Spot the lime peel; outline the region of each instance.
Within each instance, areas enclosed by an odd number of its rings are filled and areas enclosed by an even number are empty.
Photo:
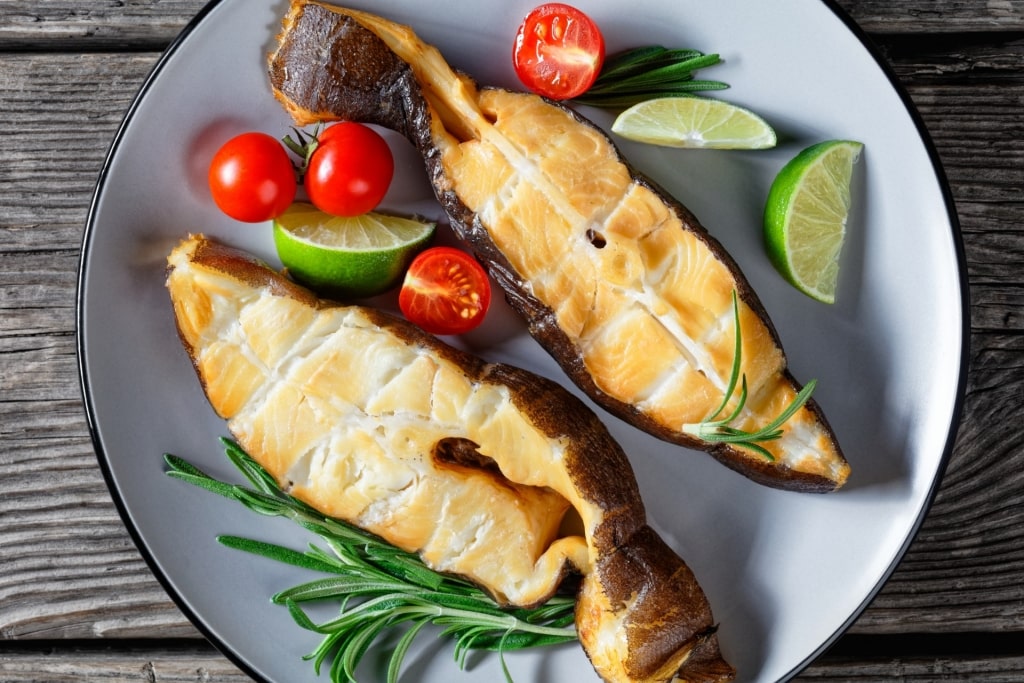
[[[764,214],[764,234],[768,256],[778,271],[789,283],[808,296],[823,303],[834,303],[838,281],[839,259],[846,234],[846,226],[851,203],[851,189],[853,169],[863,150],[863,144],[852,140],[829,140],[807,147],[786,164],[778,173],[769,191]]]
[[[297,202],[273,222],[273,236],[278,255],[291,278],[323,295],[344,299],[371,297],[400,285],[406,269],[413,258],[428,245],[435,231],[436,223],[371,211],[354,217],[344,217],[327,214],[304,202]]]

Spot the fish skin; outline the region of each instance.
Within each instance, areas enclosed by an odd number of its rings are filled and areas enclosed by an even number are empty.
[[[557,239],[544,236],[550,224],[518,226],[520,240],[508,238],[501,247],[502,233],[470,206],[474,190],[452,174],[458,163],[467,163],[466,176],[480,177],[477,171],[496,155],[475,142],[494,139],[497,126],[506,125],[516,134],[530,133],[531,126],[486,105],[490,101],[512,101],[505,109],[532,108],[547,124],[557,120],[558,133],[585,133],[609,150],[612,175],[623,175],[637,196],[635,211],[667,216],[673,228],[649,233],[649,250],[640,254],[649,261],[639,276],[650,276],[658,259],[677,258],[674,245],[682,239],[701,256],[696,260],[719,275],[698,279],[709,295],[695,305],[675,300],[669,283],[656,292],[650,323],[656,328],[667,321],[689,335],[688,327],[710,329],[731,313],[731,292],[739,297],[744,337],[743,370],[751,384],[752,405],[785,405],[801,388],[788,369],[779,337],[766,311],[734,260],[683,205],[630,166],[603,132],[573,109],[530,95],[477,86],[470,77],[450,69],[436,49],[420,41],[411,29],[370,14],[306,0],[293,0],[269,63],[269,77],[274,94],[299,125],[344,119],[375,123],[395,130],[410,140],[423,156],[430,180],[458,235],[467,242],[502,288],[513,308],[525,318],[530,332],[592,399],[611,413],[664,440],[705,451],[729,467],[764,485],[797,491],[826,492],[842,487],[851,471],[831,427],[813,398],[785,424],[783,440],[762,443],[777,457],[771,461],[750,450],[726,444],[706,442],[682,430],[682,424],[702,421],[722,398],[732,356],[732,334],[723,329],[715,341],[716,348],[696,346],[706,364],[690,362],[685,351],[672,363],[683,368],[676,386],[659,386],[658,402],[642,398],[654,386],[640,387],[625,365],[599,350],[614,349],[615,338],[598,339],[588,359],[586,333],[600,336],[600,306],[615,303],[606,282],[628,272],[611,269],[608,256],[597,274],[566,272],[547,298],[538,293],[557,272],[526,273],[517,249],[534,250],[564,268],[587,265],[579,258],[560,258]],[[626,237],[637,228],[626,215],[618,224],[622,231],[614,245],[625,262],[636,264],[638,256]],[[735,426],[754,431],[774,419],[775,415],[751,415]],[[665,276],[671,280],[691,274],[672,264]],[[760,387],[779,394],[770,400],[754,396]],[[649,382],[663,382],[668,370],[652,373]],[[483,155],[480,162],[464,159],[474,149]],[[499,185],[506,172],[498,169],[492,184]],[[602,256],[615,250],[601,245]],[[617,374],[594,372],[599,366]]]
[[[433,568],[466,576],[504,602],[530,607],[549,597],[567,573],[581,573],[576,619],[581,645],[606,681],[731,681],[736,672],[721,656],[710,606],[691,569],[649,526],[630,462],[597,416],[576,397],[556,383],[513,366],[489,363],[452,347],[403,320],[374,309],[323,301],[245,252],[195,234],[182,241],[168,256],[167,283],[179,335],[211,404],[243,448],[291,494],[329,515],[341,517],[421,557]],[[478,526],[481,550],[472,555],[460,550],[459,538],[467,517],[484,515],[489,523]],[[377,481],[399,481],[389,487],[371,487],[333,474],[350,467],[377,468]],[[570,505],[580,517],[584,535],[552,535],[552,529]],[[517,582],[537,587],[511,601]],[[410,429],[391,429],[398,415],[406,416]],[[361,353],[376,356],[377,362],[357,362]]]

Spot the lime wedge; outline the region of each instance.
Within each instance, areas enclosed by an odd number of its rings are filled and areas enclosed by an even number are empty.
[[[774,147],[778,139],[771,126],[758,115],[748,110],[724,101],[700,97],[665,97],[643,101],[621,112],[612,125],[611,131],[630,140],[668,147],[720,149],[761,149]]]
[[[340,217],[321,212],[309,203],[296,202],[273,222],[273,235],[279,257],[291,276],[297,281],[324,295],[341,298],[358,298],[372,296],[388,290],[400,283],[412,258],[427,245],[435,230],[435,224],[407,218],[373,212],[351,217]]]
[[[770,188],[764,216],[764,231],[769,258],[784,278],[805,294],[823,303],[834,303],[838,278],[840,253],[844,242],[851,197],[851,180],[853,168],[863,149],[862,143],[848,140],[831,140],[816,144],[804,150],[782,168]]]

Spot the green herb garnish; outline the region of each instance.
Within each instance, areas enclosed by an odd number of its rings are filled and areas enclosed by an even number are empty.
[[[759,443],[779,439],[783,433],[781,426],[807,402],[816,385],[816,380],[811,380],[806,384],[782,413],[766,426],[754,432],[749,432],[730,426],[743,410],[748,394],[746,376],[740,373],[742,346],[742,335],[740,323],[738,299],[734,289],[732,295],[735,335],[735,349],[729,382],[721,404],[700,423],[682,425],[683,431],[707,442],[732,444],[750,449],[758,453],[770,461],[775,461],[774,455]],[[740,388],[736,405],[732,412],[724,417],[720,417],[736,391],[738,383]]]
[[[626,108],[641,101],[660,97],[691,96],[700,91],[722,90],[728,87],[724,82],[709,80],[695,80],[694,71],[720,63],[720,56],[687,49],[669,49],[659,46],[649,46],[630,50],[607,58],[598,78],[588,91],[573,101],[577,103],[606,108]]]
[[[321,123],[317,123],[311,132],[292,127],[293,137],[289,134],[281,139],[284,146],[296,156],[299,161],[292,161],[296,173],[297,181],[302,184],[308,169],[310,160],[319,145],[319,137],[325,126]]]
[[[499,607],[484,591],[468,581],[431,570],[419,558],[345,522],[327,517],[280,490],[272,476],[230,439],[221,439],[228,458],[252,484],[252,488],[217,480],[177,456],[165,454],[169,475],[233,500],[262,515],[286,517],[323,539],[330,551],[311,544],[305,552],[255,540],[225,535],[216,539],[225,546],[328,575],[287,589],[272,597],[274,603],[285,605],[298,625],[323,636],[319,646],[304,658],[312,661],[318,676],[325,661],[332,657],[330,680],[334,683],[354,681],[355,669],[377,637],[396,627],[406,628],[389,657],[386,681],[394,683],[410,645],[427,624],[442,626],[441,636],[455,639],[455,658],[462,669],[471,650],[497,651],[506,680],[512,680],[502,655],[508,651],[569,642],[578,639],[573,625],[575,600],[570,596],[556,595],[545,604],[534,609],[508,609]],[[315,623],[299,604],[314,601],[338,601],[339,616],[323,623]]]

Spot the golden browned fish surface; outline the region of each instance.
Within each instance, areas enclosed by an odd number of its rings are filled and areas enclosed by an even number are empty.
[[[288,492],[325,513],[353,523],[406,550],[419,553],[431,568],[469,577],[503,602],[527,607],[547,600],[570,570],[583,575],[577,606],[577,628],[582,644],[600,674],[608,681],[731,681],[734,671],[721,657],[708,602],[689,568],[649,527],[629,461],[596,416],[563,387],[518,368],[484,361],[448,346],[405,321],[371,309],[325,303],[245,253],[198,236],[183,241],[169,256],[167,281],[179,333],[213,408],[224,418],[236,439]]]
[[[750,396],[732,426],[753,433],[771,423],[796,396],[801,387],[788,372],[779,339],[760,302],[732,259],[684,207],[632,170],[603,132],[570,110],[533,95],[477,87],[469,78],[452,70],[437,50],[421,41],[410,29],[370,14],[302,0],[294,0],[269,65],[275,94],[300,125],[339,119],[361,120],[393,128],[409,138],[423,155],[435,190],[460,236],[467,240],[529,324],[530,331],[582,389],[608,410],[662,439],[709,451],[722,462],[765,484],[798,490],[830,491],[844,484],[850,469],[826,420],[812,400],[787,421],[778,440],[761,442],[771,459],[748,448],[699,439],[686,427],[705,421],[725,399],[735,352],[733,293],[738,295],[742,339],[741,367]]]

